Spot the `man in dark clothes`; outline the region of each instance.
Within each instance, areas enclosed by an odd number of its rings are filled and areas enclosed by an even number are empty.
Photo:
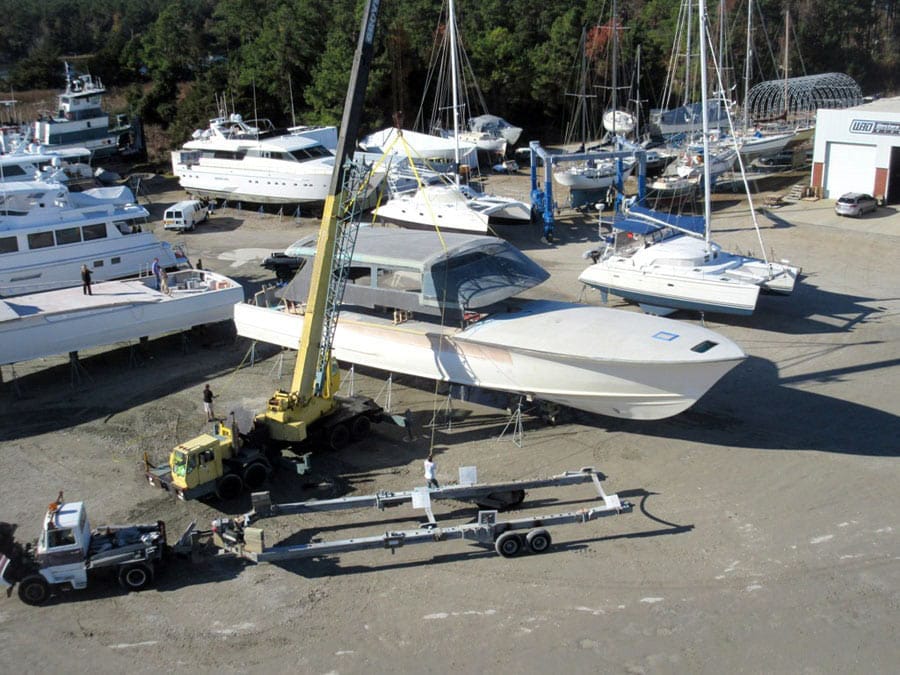
[[[216,397],[211,390],[209,384],[206,384],[203,393],[204,409],[207,415],[208,421],[215,421],[212,402]]]
[[[87,265],[83,263],[81,270],[81,277],[83,284],[83,294],[92,295],[91,282],[91,272]]]

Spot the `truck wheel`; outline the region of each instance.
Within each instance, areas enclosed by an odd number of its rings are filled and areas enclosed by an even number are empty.
[[[44,604],[50,598],[50,588],[49,584],[43,576],[37,574],[28,576],[19,583],[18,594],[20,599],[25,603],[29,605],[36,606]]]
[[[329,433],[329,447],[333,450],[338,451],[346,447],[350,441],[350,432],[345,424],[341,423],[334,426]]]
[[[521,537],[515,532],[508,531],[501,534],[495,541],[495,549],[497,553],[503,557],[508,558],[514,557],[520,553],[523,547],[523,543]]]
[[[268,475],[268,468],[260,461],[256,461],[245,467],[243,474],[243,481],[247,488],[252,490],[258,488],[263,485]]]
[[[546,529],[540,528],[530,531],[526,536],[526,542],[528,546],[533,553],[542,553],[548,550],[553,542],[550,534]]]
[[[363,415],[356,418],[352,423],[350,432],[353,440],[362,440],[368,437],[371,431],[371,422],[368,417]]]
[[[152,567],[144,563],[135,563],[121,568],[118,576],[119,584],[127,591],[138,591],[144,589],[152,583],[153,579],[153,572]]]
[[[220,479],[216,489],[216,496],[222,500],[228,500],[233,499],[240,495],[243,488],[243,483],[240,477],[235,474],[227,474]]]

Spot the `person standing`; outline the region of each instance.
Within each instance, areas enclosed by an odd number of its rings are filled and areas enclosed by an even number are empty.
[[[437,469],[436,464],[433,459],[433,454],[430,452],[424,463],[424,473],[427,483],[427,487],[432,488],[440,488],[439,484],[436,478],[436,473]]]
[[[92,295],[91,283],[91,277],[92,273],[85,263],[83,264],[81,270],[81,277],[83,284],[83,294],[88,295]]]
[[[203,396],[204,409],[207,415],[207,421],[215,421],[215,418],[213,408],[213,399],[217,397],[212,391],[209,384],[206,384],[202,394]]]
[[[165,269],[160,269],[160,289],[163,294],[169,295],[170,291],[168,283],[168,274]]]
[[[155,278],[155,290],[159,291],[161,287],[161,268],[158,257],[153,259],[154,260],[151,266],[151,271]]]

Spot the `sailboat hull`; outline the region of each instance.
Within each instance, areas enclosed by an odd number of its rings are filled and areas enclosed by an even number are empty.
[[[537,301],[524,304],[522,310],[479,321],[462,330],[414,320],[395,325],[390,319],[344,311],[340,317],[333,348],[338,360],[385,371],[522,395],[612,417],[647,420],[668,418],[687,409],[744,357],[743,353],[731,340],[704,328],[630,312],[558,302]],[[304,317],[279,310],[242,304],[235,307],[235,323],[241,336],[289,347],[298,345]]]

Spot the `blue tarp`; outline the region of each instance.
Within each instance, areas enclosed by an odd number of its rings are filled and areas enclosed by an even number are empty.
[[[631,205],[628,209],[628,217],[617,217],[612,225],[617,229],[633,232],[637,234],[647,234],[668,225],[683,231],[692,232],[702,236],[705,232],[705,224],[703,216],[690,216],[673,214],[659,211],[636,205]]]

